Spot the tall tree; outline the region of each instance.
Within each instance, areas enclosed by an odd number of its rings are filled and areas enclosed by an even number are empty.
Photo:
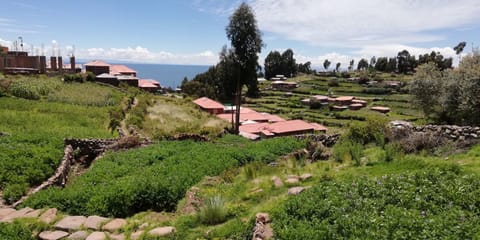
[[[405,74],[409,72],[409,71],[413,71],[414,66],[413,65],[412,57],[408,51],[407,50],[403,50],[397,54],[398,71]]]
[[[364,70],[368,68],[369,66],[369,64],[367,60],[363,58],[358,62],[357,69],[358,70]]]
[[[325,70],[329,70],[328,69],[331,63],[328,59],[325,59],[324,63],[323,64],[323,68],[324,66]]]
[[[242,3],[236,10],[230,18],[229,24],[226,28],[226,33],[228,38],[231,42],[231,44],[235,58],[235,65],[238,70],[236,78],[236,96],[235,102],[236,108],[234,132],[237,134],[239,133],[240,110],[242,85],[246,84],[248,88],[247,93],[248,96],[258,96],[258,82],[256,76],[256,72],[258,65],[258,55],[261,51],[263,44],[260,31],[252,9],[248,4]]]
[[[352,59],[349,63],[349,65],[348,70],[351,71],[353,70],[354,64],[354,59]]]
[[[463,51],[466,45],[466,42],[463,41],[463,42],[458,43],[457,46],[454,47],[454,49],[459,58],[459,62],[461,59],[461,54]]]
[[[294,52],[290,49],[286,49],[282,54],[282,67],[283,71],[282,74],[287,77],[291,77],[296,74],[297,70],[296,69],[296,61],[294,57]]]
[[[341,65],[341,64],[342,63],[338,62],[337,61],[335,69],[336,71],[337,72],[338,72]]]
[[[264,63],[265,77],[267,79],[273,78],[276,74],[280,74],[282,70],[282,58],[281,54],[277,51],[271,51],[267,56]]]

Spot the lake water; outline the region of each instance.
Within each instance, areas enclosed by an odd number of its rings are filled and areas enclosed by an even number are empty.
[[[164,87],[170,87],[174,89],[180,85],[184,77],[186,77],[190,80],[198,74],[207,71],[210,66],[186,65],[177,65],[155,64],[144,64],[122,63],[125,65],[137,71],[137,77],[141,79],[152,79],[156,80]]]

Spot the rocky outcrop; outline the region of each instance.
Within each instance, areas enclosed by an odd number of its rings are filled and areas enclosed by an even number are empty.
[[[273,236],[273,230],[271,226],[270,225],[270,218],[268,213],[258,213],[257,212],[256,217],[255,225],[253,233],[253,240],[262,240],[271,239]]]

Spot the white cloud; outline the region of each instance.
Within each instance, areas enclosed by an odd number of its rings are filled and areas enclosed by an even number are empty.
[[[252,5],[255,10],[260,29],[294,40],[305,42],[317,46],[326,46],[356,48],[368,45],[389,44],[407,44],[423,42],[429,42],[443,39],[447,36],[434,32],[438,30],[447,30],[453,28],[463,28],[476,23],[480,20],[480,0],[431,0],[427,1],[419,0],[365,0],[361,1],[351,0],[338,0],[334,1],[320,0],[252,0]]]
[[[454,66],[458,66],[458,57],[452,47],[448,47],[438,48],[440,47],[424,48],[414,47],[405,45],[391,44],[389,45],[371,45],[363,47],[360,49],[352,52],[352,54],[347,55],[335,52],[333,52],[318,56],[306,56],[299,54],[294,54],[298,64],[299,63],[304,63],[310,61],[315,68],[323,69],[323,63],[327,58],[332,63],[330,67],[331,69],[337,62],[341,62],[341,68],[345,69],[349,66],[349,62],[353,59],[355,62],[354,68],[359,60],[364,58],[370,61],[371,57],[396,57],[399,51],[406,50],[412,55],[415,55],[418,60],[418,55],[429,54],[433,51],[442,53],[441,54],[446,58],[452,57]],[[461,55],[466,55],[466,52]]]
[[[198,53],[184,54],[178,54],[165,51],[157,52],[152,52],[148,49],[140,46],[135,47],[119,48],[111,48],[107,49],[101,48],[93,48],[77,50],[75,55],[79,58],[84,59],[96,59],[111,60],[132,62],[151,63],[175,64],[198,65],[212,65],[218,63],[218,54],[211,51],[206,51]]]

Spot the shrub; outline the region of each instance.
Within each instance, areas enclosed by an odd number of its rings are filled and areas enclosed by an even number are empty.
[[[83,83],[84,81],[83,75],[79,73],[75,74],[71,74],[65,75],[64,76],[63,78],[64,82],[68,83],[75,82],[79,83]]]
[[[363,154],[363,146],[360,144],[356,142],[348,140],[342,140],[334,146],[333,153],[334,160],[341,163],[344,162],[354,161],[354,164],[357,166],[361,165],[361,158]]]
[[[345,138],[359,143],[363,145],[368,143],[375,142],[381,146],[385,143],[384,137],[385,139],[386,125],[386,119],[380,118],[367,118],[366,122],[352,124],[349,129],[345,136]]]
[[[272,212],[272,219],[276,219],[273,225],[276,238],[281,239],[312,239],[312,235],[325,239],[475,239],[480,231],[480,190],[480,177],[472,175],[461,176],[453,169],[428,169],[430,171],[397,175],[388,175],[373,179],[363,178],[354,178],[354,180],[335,180],[323,182],[297,196],[289,198]]]
[[[4,198],[7,204],[12,204],[19,199],[24,195],[26,191],[28,186],[27,185],[24,181],[23,183],[18,183],[9,185],[3,189],[3,200]]]
[[[18,222],[13,222],[15,223],[0,223],[0,239],[11,240],[33,240],[36,238],[34,238],[32,233],[27,226]]]
[[[399,141],[399,145],[403,148],[401,149],[406,153],[412,153],[422,151],[422,150],[431,151],[445,144],[446,140],[439,133],[431,132],[414,132]]]
[[[225,205],[225,200],[219,196],[214,196],[214,197],[206,199],[207,200],[203,202],[203,207],[201,207],[199,212],[198,213],[199,221],[205,224],[212,225],[222,223],[226,221],[227,217],[227,211]]]
[[[332,78],[328,80],[327,85],[330,87],[336,87],[340,86],[339,80],[336,78]]]

